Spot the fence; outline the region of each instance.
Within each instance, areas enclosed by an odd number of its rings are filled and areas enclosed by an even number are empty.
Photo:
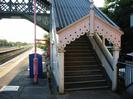
[[[126,61],[125,74],[125,82],[126,88],[129,93],[133,94],[133,62],[131,61]]]
[[[126,61],[124,62],[120,62],[118,63],[120,68],[119,71],[120,76],[124,79],[125,83],[125,86],[128,93],[133,94],[133,55],[126,55],[124,59]]]

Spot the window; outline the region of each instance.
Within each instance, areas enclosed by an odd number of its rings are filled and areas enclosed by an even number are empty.
[[[130,27],[133,27],[133,14],[131,14],[130,17]]]

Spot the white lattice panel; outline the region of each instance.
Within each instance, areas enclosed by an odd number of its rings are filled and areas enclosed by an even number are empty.
[[[72,41],[76,41],[74,40],[80,37],[80,36],[86,34],[84,33],[89,32],[89,16],[84,17],[82,20],[80,20],[69,26],[64,29],[62,29],[62,30],[58,32],[59,38],[59,46],[61,49],[66,47],[66,44],[70,44]]]
[[[95,25],[94,29],[95,27],[95,32],[99,34],[99,35],[104,37],[105,38],[109,41],[113,43],[111,44],[115,44],[113,45],[120,47],[121,45],[121,38],[122,32],[108,23],[100,19],[99,17],[95,16]]]
[[[59,35],[59,47],[60,49],[64,49],[65,48],[67,44],[69,44],[73,41],[86,33],[89,33],[90,31],[90,19],[89,15],[86,16],[76,22],[61,30],[56,33]],[[109,41],[116,46],[120,47],[121,45],[121,36],[123,33],[117,28],[116,28],[103,20],[96,16],[95,15],[94,22],[94,27],[95,33],[97,33],[101,36],[102,36],[108,40]]]

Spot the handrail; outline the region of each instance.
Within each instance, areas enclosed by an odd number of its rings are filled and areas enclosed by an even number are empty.
[[[127,63],[121,62],[119,60],[118,64],[126,65],[127,66],[128,65],[133,66],[133,65]]]
[[[133,86],[133,82],[127,86],[126,85],[126,89],[127,89],[132,86]]]
[[[111,69],[112,69],[113,72],[114,70],[114,69],[112,65],[113,59],[111,55],[107,49],[108,48],[103,47],[105,48],[101,47],[103,46],[100,46],[101,41],[98,35],[96,33],[94,37],[95,39],[93,40],[95,40],[98,46],[106,59],[109,64]],[[102,50],[104,49],[104,51]],[[112,60],[112,61],[111,62],[111,60]]]

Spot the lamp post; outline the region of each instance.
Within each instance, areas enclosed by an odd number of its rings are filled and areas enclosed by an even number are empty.
[[[33,60],[34,64],[34,83],[37,83],[38,81],[38,62],[37,55],[36,50],[37,52],[36,43],[36,0],[34,0],[34,62]]]

